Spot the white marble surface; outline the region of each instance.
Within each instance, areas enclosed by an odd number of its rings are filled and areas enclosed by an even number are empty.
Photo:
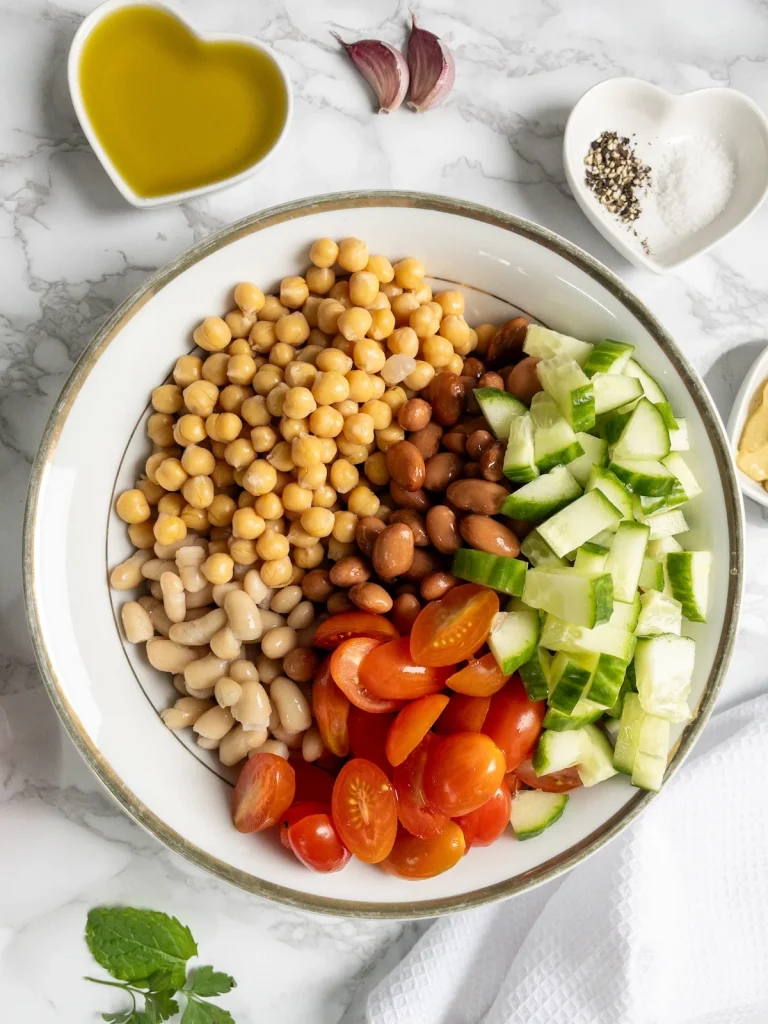
[[[619,273],[656,312],[703,374],[723,414],[765,337],[768,297],[764,241],[768,227],[766,209],[711,253],[663,279],[630,268],[584,220],[563,182],[561,134],[569,108],[586,88],[615,74],[645,77],[676,92],[715,84],[734,86],[768,109],[768,8],[751,0],[647,0],[637,6],[602,0],[445,0],[413,5],[427,25],[453,42],[458,78],[448,104],[426,115],[372,116],[370,98],[329,36],[330,28],[354,38],[375,34],[400,43],[408,4],[394,0],[217,0],[179,0],[179,7],[204,29],[252,33],[280,51],[295,85],[296,115],[290,138],[262,177],[212,198],[158,212],[139,212],[122,203],[79,131],[65,88],[65,53],[80,19],[95,5],[89,0],[0,0],[0,628],[0,985],[4,1019],[41,1024],[82,1024],[110,1006],[110,993],[80,981],[91,967],[81,936],[87,908],[114,900],[165,909],[192,926],[206,960],[233,973],[241,984],[227,1004],[242,1022],[357,1023],[366,983],[411,944],[418,926],[319,919],[259,902],[194,871],[131,823],[105,796],[63,734],[41,685],[26,631],[21,600],[21,527],[28,471],[50,409],[77,355],[103,319],[150,272],[216,228],[259,208],[304,195],[354,188],[411,188],[456,195],[529,216],[580,244]],[[747,507],[747,591],[737,650],[721,701],[723,706],[762,689],[768,645],[765,605],[768,532],[760,509]]]

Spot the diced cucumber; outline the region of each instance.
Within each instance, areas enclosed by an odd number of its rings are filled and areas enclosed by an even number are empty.
[[[691,638],[668,634],[653,637],[637,639],[634,662],[638,695],[643,708],[647,713],[659,716],[673,722],[684,722],[692,717],[687,701],[690,692],[695,656],[695,643]]]
[[[534,455],[533,429],[530,414],[526,412],[524,416],[516,416],[511,422],[508,441],[503,466],[503,472],[506,477],[514,482],[525,483],[534,479],[539,475],[539,471],[535,464]]]
[[[588,377],[593,377],[597,373],[617,375],[622,374],[634,350],[634,346],[611,340],[604,340],[596,345],[593,349],[584,365],[584,370]]]
[[[614,706],[619,695],[626,675],[627,663],[624,659],[602,653],[599,657],[598,663],[587,696],[589,701],[601,707],[602,712]]]
[[[525,840],[538,836],[562,816],[568,801],[568,793],[551,793],[539,790],[519,790],[511,802],[510,823],[515,834],[519,840]]]
[[[541,735],[532,759],[534,771],[540,776],[563,770],[570,767],[576,766],[583,786],[591,786],[617,773],[613,766],[613,750],[608,740],[596,725],[586,725],[580,729],[563,731],[545,730]]]
[[[690,500],[701,494],[702,490],[690,469],[685,461],[684,457],[677,452],[671,452],[661,462],[670,470],[680,483],[686,500]]]
[[[650,528],[649,542],[652,542],[675,536],[688,531],[689,527],[683,513],[679,508],[657,513],[649,517],[645,517],[640,521],[646,523]]]
[[[677,417],[677,430],[669,430],[670,440],[670,451],[686,451],[690,449],[687,424],[685,418]]]
[[[506,391],[496,388],[476,388],[473,393],[494,435],[497,439],[506,441],[509,436],[511,423],[515,418],[525,415],[528,411],[526,406],[518,399]]]
[[[577,439],[573,429],[561,413],[554,399],[547,393],[542,391],[533,396],[530,413],[533,427],[534,443],[534,460],[538,469],[543,473],[557,466],[570,463],[584,454],[584,450]]]
[[[648,526],[635,522],[625,521],[620,523],[606,562],[606,570],[613,576],[614,596],[617,601],[632,602],[636,595],[650,530]]]
[[[574,431],[588,431],[595,425],[595,395],[592,383],[576,361],[565,355],[560,355],[540,362],[537,367],[538,376],[544,390],[553,397],[561,413]]]
[[[589,575],[593,575],[603,573],[608,554],[608,549],[599,545],[587,542],[578,548],[574,564],[574,568],[578,571]]]
[[[625,630],[631,632],[635,629],[639,616],[641,607],[639,594],[635,594],[634,599],[630,602],[626,602],[614,601],[614,608],[610,619],[608,625],[614,628]]]
[[[627,669],[627,672],[621,686],[616,700],[613,706],[605,710],[606,721],[613,719],[619,719],[622,713],[626,695],[631,692],[634,692],[632,686],[629,676],[629,672],[631,667],[631,662]]]
[[[677,429],[677,421],[673,414],[671,406],[667,401],[654,403],[661,414],[663,418],[668,431],[669,432]]]
[[[523,593],[523,601],[532,608],[539,608],[570,623],[591,628],[609,620],[613,607],[613,596],[611,575],[587,576],[570,567],[541,566],[527,571]]]
[[[680,634],[682,622],[682,606],[680,602],[671,597],[666,596],[657,590],[649,590],[640,598],[641,608],[640,614],[635,631],[637,636],[652,636],[662,634]]]
[[[632,773],[639,741],[642,722],[646,715],[642,708],[638,695],[633,693],[628,693],[625,697],[619,725],[619,730],[615,741],[613,759],[614,767],[620,772],[631,775]]]
[[[624,369],[624,374],[639,379],[642,385],[645,396],[652,403],[666,402],[666,396],[656,382],[637,362],[630,358],[627,363]]]
[[[638,741],[630,782],[636,787],[656,792],[660,789],[667,766],[670,738],[670,723],[666,720],[646,713],[640,725]]]
[[[520,549],[522,555],[535,567],[541,565],[554,565],[565,566],[565,560],[556,555],[536,530],[532,530],[522,541]]]
[[[675,478],[672,488],[667,494],[652,496],[633,494],[632,499],[632,506],[633,514],[636,519],[642,520],[663,511],[667,511],[684,503],[688,500],[679,479]]]
[[[611,743],[615,745],[616,738],[619,730],[619,722],[617,718],[609,717],[604,717],[601,723],[601,725]]]
[[[644,461],[659,460],[669,454],[669,433],[661,413],[656,406],[645,398],[641,398],[632,412],[617,442],[613,457],[616,460]]]
[[[579,547],[597,533],[618,524],[622,515],[600,490],[595,489],[583,495],[540,525],[537,530],[555,553],[561,557]]]
[[[609,446],[614,446],[619,439],[631,415],[631,412],[611,412],[596,418],[596,425],[595,430],[598,435],[605,440]]]
[[[526,334],[523,349],[526,354],[545,360],[561,354],[565,354],[582,366],[586,363],[594,346],[575,338],[551,330],[539,325],[529,324]]]
[[[609,654],[628,663],[632,657],[636,640],[631,632],[605,624],[590,629],[578,626],[554,615],[548,615],[543,624],[539,643],[551,651],[564,651],[572,653],[589,652]]]
[[[665,561],[666,555],[670,552],[683,550],[682,545],[674,537],[670,535],[663,538],[650,538],[648,546],[647,553],[649,557],[661,562]]]
[[[550,707],[569,715],[576,705],[588,692],[600,655],[581,653],[577,654],[558,652],[552,660],[551,667],[550,690],[548,701]]]
[[[650,557],[645,557],[643,563],[638,584],[640,589],[646,591],[662,591],[664,588],[664,569],[663,564]]]
[[[607,457],[607,442],[602,439],[580,431],[575,437],[583,450],[584,454],[568,463],[568,470],[583,489],[586,485],[591,469],[596,466],[601,467],[605,464]]]
[[[615,531],[605,530],[597,534],[591,539],[591,543],[596,544],[609,549],[613,541],[615,535]]]
[[[608,467],[630,490],[637,494],[648,495],[666,495],[672,490],[676,482],[676,478],[660,461],[652,460],[619,460],[614,457]]]
[[[461,579],[485,585],[499,591],[515,596],[522,595],[527,564],[521,560],[503,555],[495,555],[469,548],[460,548],[455,553],[451,574]]]
[[[611,373],[599,373],[592,377],[592,381],[594,392],[594,407],[596,416],[605,414],[616,410],[637,399],[643,394],[640,382],[633,378],[624,376],[618,376]]]
[[[581,495],[582,490],[564,466],[557,466],[553,470],[523,486],[506,498],[500,510],[502,514],[514,519],[529,521],[536,521],[544,519],[563,508]]]
[[[550,686],[551,668],[551,655],[545,648],[538,646],[534,651],[529,660],[520,666],[518,671],[529,698],[534,701],[545,700],[548,696]]]
[[[607,469],[595,467],[591,470],[586,486],[587,492],[597,489],[602,492],[615,508],[618,509],[623,519],[633,519],[632,504],[632,497],[625,486],[614,473]]]
[[[616,770],[613,765],[613,749],[606,735],[595,725],[587,725],[583,727],[584,734],[582,759],[577,765],[577,770],[583,786],[588,787],[595,785],[617,774]]]
[[[586,698],[579,700],[571,712],[567,714],[552,707],[549,707],[542,723],[543,728],[558,731],[563,731],[577,729],[597,721],[605,712],[605,708]]]
[[[488,640],[488,644],[504,675],[510,675],[522,665],[529,661],[535,652],[541,625],[538,613],[532,609],[522,609],[500,613],[494,619]]]
[[[673,597],[681,603],[683,615],[691,621],[706,622],[709,595],[709,581],[712,562],[711,552],[701,551],[669,552],[666,558],[666,576]]]

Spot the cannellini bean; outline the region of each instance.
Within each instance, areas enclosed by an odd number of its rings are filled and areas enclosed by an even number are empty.
[[[220,742],[219,749],[219,756],[222,763],[226,766],[232,766],[247,757],[250,752],[263,744],[267,739],[267,730],[244,730],[242,726],[237,723]]]
[[[201,617],[176,623],[172,626],[169,635],[171,640],[175,642],[195,646],[203,645],[209,643],[214,634],[227,623],[227,615],[223,609],[217,608],[208,611],[200,609],[203,613]]]
[[[158,541],[154,545],[154,553],[157,558],[168,559],[175,559],[176,554],[182,547],[189,546],[198,546],[207,551],[207,542],[205,539],[188,532],[187,536],[169,544],[164,544]]]
[[[189,694],[185,683],[183,674],[179,673],[174,675],[173,682],[175,689],[183,696],[188,696]]]
[[[206,607],[201,607],[199,608],[187,608],[185,618],[185,622],[191,622],[200,619],[208,613],[209,609]]]
[[[177,566],[175,561],[156,558],[151,558],[142,567],[142,576],[146,579],[159,581],[164,572],[172,572],[178,576]]]
[[[270,715],[268,727],[271,734],[276,729],[280,729],[280,716],[276,705],[272,705]]]
[[[297,630],[307,627],[313,622],[315,615],[315,611],[314,606],[311,601],[302,601],[290,613],[287,620],[287,625],[292,628]]]
[[[258,640],[262,634],[262,624],[260,610],[250,597],[244,591],[238,590],[226,594],[224,602],[224,608],[229,621],[229,626],[235,637],[240,641],[249,642]]]
[[[270,605],[270,609],[278,614],[285,615],[290,613],[302,600],[302,591],[300,586],[290,585],[275,592],[271,599]]]
[[[305,761],[314,762],[324,753],[325,749],[319,730],[316,725],[312,725],[304,734],[302,740],[302,755]]]
[[[167,638],[172,624],[165,613],[162,602],[150,595],[145,595],[139,598],[139,603],[145,608],[151,619],[154,630]]]
[[[285,617],[268,609],[262,609],[260,614],[262,629],[262,635],[272,629],[285,625],[286,622]]]
[[[310,705],[303,693],[294,681],[285,676],[278,676],[270,686],[270,700],[277,706],[280,717],[280,725],[290,733],[303,732],[307,730],[312,723],[312,717]]]
[[[227,673],[228,660],[210,654],[205,657],[187,666],[184,670],[184,679],[188,690],[202,690],[214,686],[216,681]]]
[[[284,655],[297,646],[297,640],[296,631],[287,626],[281,626],[272,629],[265,633],[262,639],[262,650],[268,657],[276,659],[281,659]]]
[[[155,637],[147,642],[146,649],[148,658],[152,666],[160,671],[174,673],[184,672],[189,665],[195,660],[195,653],[189,648],[175,643],[163,637]]]
[[[164,572],[160,579],[160,585],[162,590],[164,609],[169,619],[175,623],[183,623],[186,613],[186,604],[183,584],[179,576],[174,572]]]
[[[204,549],[196,545],[185,545],[176,552],[176,564],[185,589],[189,593],[195,593],[206,587],[207,581],[200,568],[206,557],[206,553]]]
[[[281,674],[281,662],[268,657],[262,653],[257,658],[255,663],[258,672],[259,680],[263,683],[271,684],[274,679]]]
[[[229,625],[225,625],[212,636],[210,642],[211,650],[216,656],[231,660],[238,657],[242,646],[241,641],[236,638]]]
[[[289,756],[289,749],[285,743],[272,739],[268,739],[258,747],[248,753],[249,758],[258,753],[269,753],[274,754],[287,760]]]
[[[149,586],[150,594],[161,603],[163,602],[163,596],[162,589],[160,585],[159,581],[151,581]]]
[[[241,583],[233,580],[223,584],[217,584],[212,587],[212,593],[213,599],[217,606],[223,607],[226,595],[232,591],[243,590]]]
[[[186,606],[188,610],[200,607],[206,607],[211,604],[213,599],[212,594],[213,586],[207,582],[205,587],[199,591],[186,593]]]
[[[241,684],[241,693],[240,698],[232,708],[232,713],[235,719],[241,723],[246,730],[265,728],[270,719],[271,709],[270,701],[262,684],[253,680],[248,680]]]
[[[121,618],[126,638],[132,644],[149,641],[154,635],[154,628],[149,614],[143,606],[137,601],[131,601],[123,605],[121,609]]]
[[[187,696],[177,700],[173,706],[161,712],[161,717],[165,725],[172,730],[179,730],[193,726],[202,715],[213,706],[210,701]]]
[[[238,703],[242,693],[242,689],[240,684],[228,676],[222,676],[216,683],[214,689],[214,694],[219,705],[223,707],[230,707]]]
[[[216,750],[220,747],[221,739],[215,739],[198,736],[197,739],[197,744],[202,748],[208,750]]]
[[[264,584],[257,569],[250,569],[243,578],[243,588],[246,592],[259,607],[268,607],[272,597],[273,591]]]
[[[272,731],[272,736],[281,742],[285,743],[288,748],[292,750],[297,750],[301,748],[303,740],[303,732],[290,732],[279,726]]]
[[[213,686],[196,689],[187,686],[187,695],[201,699],[208,700],[213,697],[215,688]]]
[[[113,589],[122,590],[134,589],[141,583],[143,578],[141,572],[143,565],[152,558],[152,551],[140,549],[113,569],[110,575],[110,584]]]
[[[234,725],[233,715],[230,709],[214,705],[198,718],[193,727],[195,732],[200,736],[206,739],[221,740]]]
[[[236,660],[229,666],[229,677],[240,683],[250,680],[260,681],[258,671],[254,663],[248,660]]]

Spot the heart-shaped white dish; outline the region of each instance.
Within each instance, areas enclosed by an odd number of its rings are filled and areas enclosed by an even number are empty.
[[[708,88],[676,96],[640,79],[616,78],[598,84],[580,98],[567,120],[564,139],[564,165],[568,184],[586,216],[601,233],[626,259],[638,266],[662,274],[712,247],[748,218],[759,207],[768,192],[768,121],[751,99],[729,88]],[[704,137],[723,148],[734,168],[731,193],[721,211],[703,227],[676,235],[665,230],[655,211],[654,174],[672,145]],[[615,215],[608,213],[585,183],[585,158],[591,143],[607,130],[629,137],[641,161],[651,166],[651,186],[642,200],[644,212],[633,225],[625,225]],[[645,252],[641,241],[646,237],[651,251]]]
[[[124,198],[136,208],[151,208],[176,203],[241,183],[260,169],[279,147],[287,133],[292,116],[293,103],[290,79],[282,64],[271,50],[252,38],[236,34],[203,33],[194,28],[178,11],[159,0],[106,0],[84,19],[75,35],[70,48],[68,60],[68,84],[74,108],[81,126],[93,150],[107,173]],[[268,151],[239,173],[186,190],[148,197],[137,194],[117,168],[94,128],[85,105],[80,78],[81,63],[85,44],[94,29],[105,19],[121,9],[134,6],[150,7],[169,14],[181,24],[191,36],[203,43],[238,43],[268,57],[281,78],[285,91],[285,119],[279,134]]]

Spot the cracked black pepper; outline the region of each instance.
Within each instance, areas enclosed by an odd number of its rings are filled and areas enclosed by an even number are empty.
[[[639,160],[627,137],[621,137],[614,131],[605,131],[591,143],[585,159],[585,183],[605,208],[625,223],[635,222],[642,212],[641,193],[650,183],[651,168]]]

